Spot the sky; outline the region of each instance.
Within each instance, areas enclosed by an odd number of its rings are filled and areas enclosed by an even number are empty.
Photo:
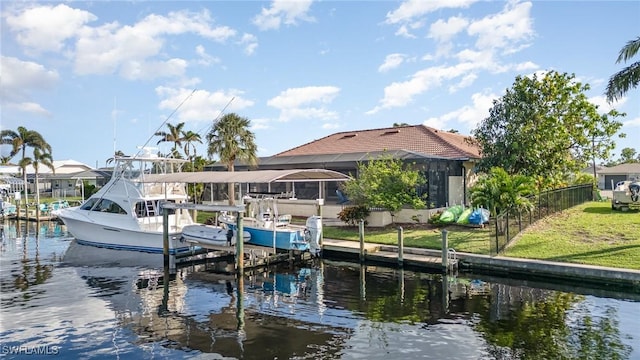
[[[166,153],[172,145],[158,142],[157,131],[168,131],[167,124],[185,123],[184,129],[199,133],[204,142],[213,122],[222,114],[235,113],[250,120],[260,156],[270,156],[337,132],[390,127],[395,123],[421,124],[468,135],[489,113],[492,103],[512,87],[516,77],[552,70],[575,75],[577,80],[591,87],[586,96],[604,113],[613,108],[627,114],[621,120],[626,139],[618,139],[614,159],[625,146],[640,150],[640,88],[632,89],[616,103],[608,104],[603,94],[609,77],[640,58],[640,54],[627,63],[615,63],[620,49],[640,35],[640,1],[487,1],[465,0],[429,1],[93,1],[1,1],[0,129],[16,130],[20,126],[39,132],[52,147],[53,160],[73,160],[101,168],[116,150],[132,156],[144,145]],[[196,154],[206,155],[206,144],[196,144]]]

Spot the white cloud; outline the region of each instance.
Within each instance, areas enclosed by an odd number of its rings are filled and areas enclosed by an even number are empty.
[[[416,36],[412,34],[409,30],[409,28],[407,25],[403,25],[399,27],[395,34],[395,35],[407,38],[416,38]]]
[[[189,64],[186,60],[168,56],[165,50],[167,37],[190,33],[212,41],[223,43],[237,35],[235,30],[226,26],[216,25],[207,9],[197,12],[185,10],[170,12],[166,15],[151,14],[131,25],[123,25],[116,22],[106,23],[92,27],[87,24],[98,19],[90,12],[72,8],[65,4],[54,6],[41,5],[28,8],[17,8],[4,16],[10,30],[16,34],[16,41],[26,48],[38,52],[49,51],[62,53],[73,60],[75,73],[80,75],[97,74],[119,74],[127,79],[149,79],[157,77],[181,77]],[[257,38],[245,34],[239,42],[245,46],[246,53],[251,54],[257,47]],[[219,60],[206,55],[203,48],[197,48],[196,52],[200,57],[199,62],[204,64]]]
[[[258,46],[258,42],[257,37],[251,34],[245,33],[239,42],[239,44],[244,46],[245,51],[244,49],[245,54],[250,55],[254,54]]]
[[[63,49],[65,40],[73,38],[82,27],[87,23],[97,20],[96,16],[86,11],[72,8],[64,4],[60,4],[54,7],[52,6],[40,6],[24,9],[19,13],[10,13],[5,15],[7,24],[11,30],[16,33],[16,39],[18,43],[37,52],[52,51],[57,52]]]
[[[512,53],[528,46],[534,35],[530,13],[531,3],[508,2],[498,14],[492,14],[478,20],[469,19],[458,16],[436,21],[431,25],[428,37],[437,41],[435,54],[427,54],[421,59],[431,61],[443,58],[451,58],[458,61],[458,64],[429,67],[417,72],[408,80],[395,82],[385,87],[384,94],[378,105],[366,113],[372,114],[388,108],[405,106],[412,102],[413,98],[429,91],[445,85],[445,82],[454,82],[453,86],[447,84],[450,93],[471,85],[480,77],[483,70],[493,73],[502,73],[516,69],[517,71],[538,69],[538,65],[527,61],[515,64],[503,63],[500,56]],[[411,0],[403,3],[397,10],[387,15],[387,23],[398,23],[405,24],[436,10],[443,8],[468,7],[473,1],[455,1],[447,2]],[[453,38],[462,33],[466,27],[466,35],[476,38],[473,48],[466,47],[454,53],[455,47],[463,46],[467,40],[457,43]]]
[[[185,33],[194,33],[214,41],[223,42],[236,35],[235,31],[225,26],[211,27],[212,21],[209,12],[205,10],[199,13],[184,11],[170,12],[167,17],[154,14],[148,16],[132,26],[121,26],[116,23],[107,24],[94,28],[84,28],[78,35],[75,69],[78,74],[106,74],[118,72],[125,78],[132,79],[166,76],[178,76],[183,74],[188,62],[181,59],[170,59],[150,60],[160,55],[165,43],[164,35],[177,35]],[[148,68],[155,72],[138,70]],[[162,68],[164,71],[155,71]]]
[[[640,116],[623,122],[623,126],[628,127],[640,127]]]
[[[201,65],[208,66],[212,64],[216,64],[221,62],[221,60],[220,59],[209,54],[207,52],[204,46],[202,45],[197,45],[195,49],[196,54],[200,57],[197,61],[197,63]]]
[[[257,26],[260,30],[272,30],[280,28],[281,24],[290,25],[296,25],[298,21],[312,22],[316,20],[308,14],[313,0],[298,0],[294,1],[288,0],[274,0],[269,8],[263,8],[260,14],[255,16],[252,23]]]
[[[29,113],[33,114],[47,117],[51,116],[51,113],[39,104],[32,102],[22,102],[20,103],[10,103],[6,105],[9,108],[14,109],[20,112]]]
[[[387,55],[384,62],[378,69],[379,72],[386,72],[392,69],[396,68],[401,65],[406,57],[406,55],[397,53],[393,53],[395,54],[391,54]]]
[[[530,11],[532,6],[530,2],[517,3],[507,2],[505,7],[502,12],[485,17],[480,20],[472,22],[469,26],[467,31],[470,36],[477,36],[476,48],[481,49],[505,49],[506,53],[514,52],[514,45],[518,50],[523,46],[527,46],[527,41],[531,40],[534,35]]]
[[[257,130],[268,129],[270,128],[269,123],[269,119],[263,118],[259,118],[255,119],[251,119],[251,130],[253,131]]]
[[[472,63],[462,63],[452,66],[440,66],[432,67],[416,72],[409,80],[402,82],[395,82],[384,88],[384,98],[379,102],[382,103],[366,113],[373,114],[383,109],[405,106],[411,102],[414,96],[421,94],[431,89],[438,87],[442,85],[443,80],[450,80],[458,77],[467,75],[467,73],[477,67]]]
[[[142,80],[157,78],[160,74],[164,77],[177,77],[183,75],[187,67],[187,62],[182,59],[170,59],[166,61],[145,61],[147,62],[130,61],[122,64],[120,71],[122,77],[129,80],[133,80],[144,79]]]
[[[35,62],[25,61],[12,57],[0,56],[0,104],[20,111],[44,115],[51,115],[40,105],[31,101],[31,93],[35,90],[40,90],[52,88],[60,78],[56,71],[47,69],[43,66]]]
[[[608,103],[606,96],[602,95],[597,95],[599,96],[594,96],[588,99],[590,103],[594,104],[598,107],[598,111],[602,114],[607,113],[611,110],[621,106],[625,104],[627,100],[627,97],[623,97],[614,103]]]
[[[58,73],[54,70],[48,70],[40,64],[29,61],[23,61],[17,58],[13,57],[0,56],[0,83],[2,90],[14,92],[19,92],[24,90],[48,88],[52,87],[59,79]]]
[[[449,93],[454,93],[460,89],[463,88],[467,87],[473,84],[478,77],[478,75],[474,73],[470,73],[464,76],[463,76],[461,80],[457,83],[455,83],[449,86]]]
[[[340,91],[340,88],[329,86],[311,86],[302,88],[291,88],[282,92],[277,96],[267,101],[267,105],[276,108],[280,110],[279,121],[287,121],[297,119],[301,119],[316,118],[326,120],[333,120],[338,118],[338,114],[323,107],[315,107],[314,104],[330,104]]]
[[[445,21],[440,19],[433,23],[430,27],[428,35],[429,38],[433,38],[440,42],[448,42],[453,37],[462,31],[468,26],[469,22],[467,19],[460,17],[452,17]]]
[[[232,112],[241,110],[254,105],[253,101],[242,98],[243,92],[233,89],[222,91],[210,92],[206,90],[198,90],[194,91],[186,88],[174,88],[161,86],[156,88],[156,92],[162,99],[159,104],[160,109],[173,111],[177,109],[176,116],[180,122],[189,122],[212,121],[218,117],[223,109],[227,107],[226,112]]]
[[[386,23],[390,24],[403,23],[413,21],[414,18],[423,16],[429,13],[445,8],[466,8],[478,0],[442,0],[440,1],[410,0],[404,2],[394,11],[387,13],[386,19]]]
[[[500,98],[499,96],[494,94],[490,94],[474,93],[471,98],[473,106],[464,106],[461,108],[437,117],[433,117],[425,120],[424,125],[444,130],[448,127],[450,122],[456,122],[464,126],[463,132],[469,133],[472,130],[484,119],[489,116],[489,111],[493,104],[494,99]]]
[[[329,130],[333,130],[337,129],[341,127],[341,125],[337,123],[325,123],[322,125],[322,129]]]

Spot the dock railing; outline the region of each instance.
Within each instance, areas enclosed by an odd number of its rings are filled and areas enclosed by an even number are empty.
[[[490,220],[489,225],[491,229],[490,248],[490,255],[493,256],[500,254],[516,236],[530,225],[543,218],[583,203],[592,200],[593,183],[578,185],[542,192],[533,197],[534,209],[530,211],[513,211],[501,214]]]

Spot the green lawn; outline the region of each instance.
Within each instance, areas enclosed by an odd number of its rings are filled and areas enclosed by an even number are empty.
[[[489,229],[467,228],[459,226],[446,226],[448,233],[448,242],[449,248],[453,248],[457,251],[481,254],[489,254]],[[404,247],[412,247],[442,250],[442,229],[432,228],[418,227],[414,225],[407,225],[403,230]],[[398,232],[397,227],[387,227],[385,228],[365,228],[364,235],[365,242],[381,244],[398,245]],[[323,232],[325,238],[359,241],[359,235],[358,228],[348,227],[324,227]]]
[[[510,246],[503,255],[505,256],[587,264],[640,270],[640,211],[620,212],[611,210],[610,202],[589,202],[539,221],[525,230]],[[461,252],[480,254],[489,254],[490,229],[467,228],[453,225],[447,227],[449,247]],[[442,229],[416,224],[408,224],[403,227],[404,246],[441,250]],[[397,226],[383,228],[365,228],[364,238],[366,242],[382,244],[397,245]],[[337,227],[325,226],[323,230],[325,238],[359,241],[358,227]],[[198,212],[198,221],[202,222],[214,214]]]
[[[505,252],[505,256],[587,264],[640,270],[640,212],[636,211],[621,212],[617,211],[612,211],[610,202],[588,202],[542,220],[525,230],[521,235]]]

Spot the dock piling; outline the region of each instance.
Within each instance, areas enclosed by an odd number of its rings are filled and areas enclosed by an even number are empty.
[[[442,266],[444,270],[448,269],[448,232],[445,228],[442,231]]]
[[[403,229],[400,225],[398,228],[398,263],[401,268],[403,265],[404,250],[403,239]]]
[[[364,221],[362,218],[359,223],[359,231],[360,251],[359,255],[360,254],[359,258],[361,263],[365,261],[365,256],[364,237]]]
[[[169,248],[169,226],[168,221],[169,213],[169,209],[163,206],[162,208],[163,224],[163,261],[166,274],[167,273],[170,265]]]
[[[241,212],[237,212],[236,215],[236,225],[237,229],[236,234],[236,241],[235,245],[236,249],[236,268],[239,274],[243,274],[244,266],[244,246],[243,241],[244,243],[243,230],[243,216]]]

